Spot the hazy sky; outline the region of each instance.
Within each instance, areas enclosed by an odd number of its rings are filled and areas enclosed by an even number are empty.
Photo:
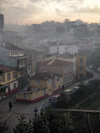
[[[13,23],[15,23],[17,18],[17,22],[20,24],[25,24],[40,23],[44,21],[49,21],[51,20],[63,22],[65,20],[63,19],[69,18],[67,19],[74,20],[79,19],[79,12],[80,14],[80,19],[86,22],[99,22],[100,18],[100,0],[0,0],[0,12],[5,15],[5,23],[8,23],[10,18],[10,22]]]

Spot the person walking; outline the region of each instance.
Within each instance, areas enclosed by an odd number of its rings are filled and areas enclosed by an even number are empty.
[[[11,108],[14,106],[12,106],[12,102],[10,100],[9,104],[9,108],[11,112]]]
[[[38,110],[35,106],[34,112],[35,114],[35,118],[37,118],[37,114]]]
[[[64,89],[64,84],[62,87],[63,92],[65,88]]]

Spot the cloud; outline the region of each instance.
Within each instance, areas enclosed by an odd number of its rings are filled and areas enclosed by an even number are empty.
[[[88,7],[79,9],[81,10],[77,10],[75,11],[80,11],[82,13],[87,13],[91,14],[89,13],[94,14],[99,14],[100,12],[100,8],[97,6],[96,6],[92,8]]]
[[[99,0],[90,0],[92,1],[86,0],[16,0],[0,0],[0,6],[1,14],[2,12],[5,16],[5,20],[6,22],[9,18],[13,21],[12,22],[16,20],[17,18],[20,22],[21,23],[25,23],[31,20],[35,21],[35,20],[39,22],[45,20],[50,20],[51,18],[56,19],[54,18],[59,18],[59,20],[61,20],[67,17],[69,17],[69,19],[73,17],[74,19],[75,15],[75,14],[80,13],[78,12],[85,14],[99,14],[100,10],[100,4]]]

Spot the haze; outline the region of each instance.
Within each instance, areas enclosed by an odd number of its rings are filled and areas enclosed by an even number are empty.
[[[99,23],[100,16],[99,11],[100,13],[100,1],[98,0],[16,0],[0,0],[0,11],[5,17],[5,23],[8,24],[9,22],[13,24],[16,23],[16,19],[18,24],[27,24],[40,23],[45,21],[49,21],[52,20],[62,22],[67,18],[73,21],[73,20],[80,19],[84,21],[85,22],[93,22]]]

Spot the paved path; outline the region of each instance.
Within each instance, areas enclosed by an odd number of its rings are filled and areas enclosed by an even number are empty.
[[[79,109],[72,109],[68,108],[70,109],[57,109],[54,111],[58,111],[71,112],[78,112],[91,113],[100,113],[100,110],[91,110]]]

